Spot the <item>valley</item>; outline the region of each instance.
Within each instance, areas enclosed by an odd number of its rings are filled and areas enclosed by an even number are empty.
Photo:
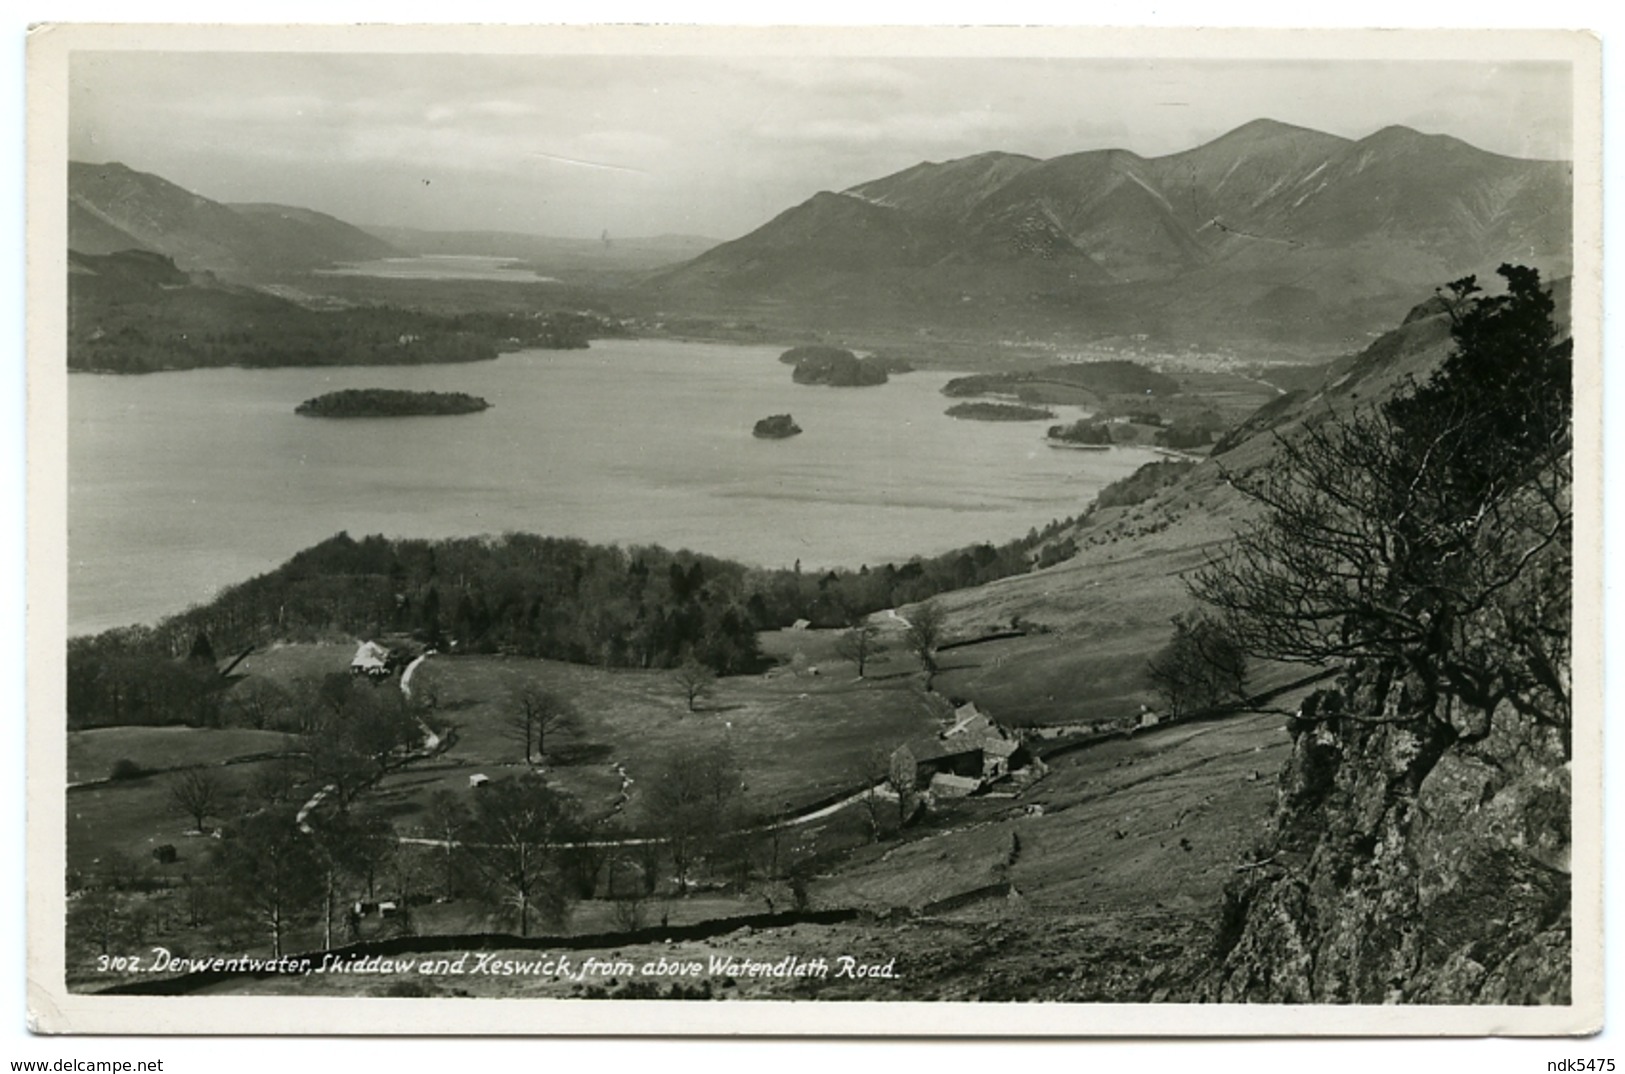
[[[368,226],[277,204],[215,202],[119,164],[70,170],[69,370],[154,377],[73,377],[71,638],[67,639],[67,981],[72,990],[175,994],[1117,1002],[1558,1002],[1568,971],[1540,954],[1567,936],[1567,686],[1569,165],[1501,156],[1397,126],[1356,140],[1262,120],[1173,155],[979,153],[820,193],[737,239],[556,240],[511,232]],[[602,972],[258,975],[233,969],[153,975],[107,957],[156,947],[172,954],[424,959],[473,953],[513,965],[561,952]],[[1472,834],[1461,853],[1439,848],[1438,817]],[[752,970],[789,959],[838,968],[790,976]],[[401,420],[288,424],[314,411]],[[1356,936],[1341,898],[1382,925]]]

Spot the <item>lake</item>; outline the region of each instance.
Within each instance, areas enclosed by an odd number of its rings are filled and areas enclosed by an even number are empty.
[[[337,369],[203,370],[124,377],[76,374],[69,377],[69,631],[76,634],[155,619],[209,598],[220,588],[273,568],[298,550],[339,532],[432,538],[519,530],[612,543],[681,546],[772,568],[876,565],[984,540],[1003,541],[1085,508],[1098,490],[1154,457],[1144,450],[1058,451],[1041,443],[1046,423],[983,423],[946,417],[945,372],[897,375],[885,386],[842,389],[794,384],[777,348],[649,340],[603,340],[581,351],[526,351],[464,365]],[[370,387],[469,392],[494,404],[482,413],[461,416],[335,420],[296,416],[294,406],[325,391]],[[791,412],[804,434],[779,442],[751,436],[757,418]],[[1057,407],[1058,420],[1072,420],[1083,411]]]
[[[518,259],[476,255],[425,255],[421,256],[388,258],[362,262],[342,263],[335,269],[315,270],[318,275],[375,277],[420,280],[481,280],[507,282],[558,282],[555,278],[537,274],[534,270],[523,267]]]

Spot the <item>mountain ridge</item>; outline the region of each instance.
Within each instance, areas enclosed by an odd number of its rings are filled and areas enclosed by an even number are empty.
[[[1004,324],[1025,316],[1104,336],[1153,327],[1175,337],[1262,338],[1355,345],[1406,312],[1417,288],[1510,260],[1537,265],[1554,277],[1571,271],[1572,165],[1491,154],[1457,138],[1390,125],[1357,140],[1262,118],[1184,151],[1149,158],[1123,149],[1091,149],[1044,159],[995,151],[913,166],[843,190],[867,210],[837,213],[823,191],[746,234],[650,276],[647,283],[672,301],[826,309],[834,298],[862,299],[851,315],[910,317],[925,327],[945,309],[982,303]]]
[[[68,162],[69,250],[99,256],[137,248],[171,257],[184,270],[212,271],[239,277],[320,267],[340,261],[379,258],[398,252],[392,246],[333,216],[308,209],[270,203],[228,205],[192,192],[156,174],[139,171],[120,162]]]

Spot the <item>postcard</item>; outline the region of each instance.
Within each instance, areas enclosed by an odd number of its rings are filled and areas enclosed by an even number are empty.
[[[1109,1036],[1582,1034],[1601,1025],[1600,44],[1579,32],[859,28],[42,25],[29,40],[29,1019],[40,1033]]]

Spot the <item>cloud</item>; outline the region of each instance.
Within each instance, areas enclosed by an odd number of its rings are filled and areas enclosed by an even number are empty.
[[[1008,119],[984,110],[968,110],[955,112],[893,114],[888,116],[793,120],[782,120],[757,125],[750,133],[761,139],[774,142],[802,142],[871,145],[885,143],[940,145],[962,145],[976,142],[1009,131]]]
[[[1097,148],[1125,148],[1150,156],[1179,151],[1262,115],[1357,138],[1395,121],[1452,134],[1489,149],[1522,155],[1567,155],[1567,72],[1552,65],[1039,59],[767,57],[143,53],[75,53],[70,73],[70,151],[86,159],[116,159],[225,200],[293,201],[336,214],[410,211],[409,223],[438,227],[526,226],[569,233],[695,230],[737,236],[820,189],[842,189],[910,166],[997,149],[1043,157]],[[368,199],[364,192],[382,185],[406,200]]]

